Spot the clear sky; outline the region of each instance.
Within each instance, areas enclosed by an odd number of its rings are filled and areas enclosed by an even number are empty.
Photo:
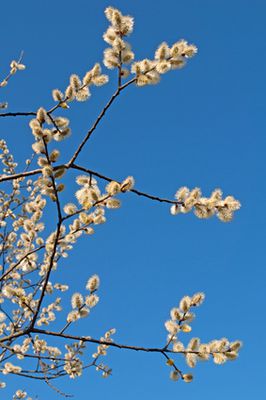
[[[194,383],[173,382],[169,378],[169,368],[159,355],[140,354],[111,349],[105,361],[113,368],[113,376],[105,380],[93,370],[85,371],[81,379],[57,381],[58,387],[75,395],[76,400],[91,398],[120,400],[181,398],[213,400],[232,399],[262,399],[265,392],[265,305],[265,115],[265,66],[266,2],[262,0],[163,0],[105,1],[98,0],[16,1],[1,3],[1,74],[8,70],[8,63],[23,50],[27,69],[17,75],[1,93],[1,100],[9,100],[9,111],[35,111],[40,105],[48,108],[52,105],[51,90],[55,88],[65,89],[70,73],[84,74],[97,61],[101,61],[105,45],[101,36],[108,25],[103,13],[106,6],[112,5],[135,17],[135,30],[130,40],[137,58],[151,57],[158,44],[165,40],[171,44],[182,37],[198,45],[199,53],[184,70],[167,73],[158,86],[145,88],[131,87],[122,94],[85,149],[79,160],[89,167],[119,180],[133,174],[138,189],[171,198],[179,186],[201,187],[204,194],[209,195],[213,188],[221,187],[225,195],[232,194],[241,201],[242,207],[231,223],[225,224],[216,219],[200,220],[193,215],[170,216],[168,207],[129,194],[124,196],[122,209],[109,212],[107,224],[98,228],[95,236],[81,241],[64,265],[62,281],[72,283],[73,292],[94,272],[101,276],[101,302],[87,320],[75,326],[70,332],[98,337],[111,327],[117,327],[116,342],[135,345],[160,346],[165,342],[164,323],[171,307],[175,306],[183,295],[201,291],[206,292],[206,302],[198,310],[192,333],[204,341],[224,337],[243,340],[244,346],[237,361],[218,367],[211,362],[198,364],[194,372]],[[90,102],[76,104],[64,115],[71,117],[72,137],[62,145],[67,157],[90,126],[112,92],[115,84],[111,83],[102,88],[95,88]],[[32,138],[27,118],[0,121],[0,132],[21,161],[29,153]],[[17,379],[17,385],[42,400],[58,398],[45,384]],[[12,392],[12,379],[0,398],[9,400]],[[67,192],[70,198],[77,186],[69,183]],[[180,366],[189,371],[180,358]]]

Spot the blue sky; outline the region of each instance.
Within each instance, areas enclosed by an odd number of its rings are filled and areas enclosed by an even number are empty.
[[[122,209],[109,212],[107,224],[98,228],[95,236],[81,241],[64,265],[61,281],[71,282],[74,292],[93,272],[101,276],[100,303],[86,322],[75,326],[71,333],[99,336],[112,326],[117,328],[116,341],[132,345],[160,346],[165,340],[164,322],[171,307],[175,306],[183,295],[201,291],[206,292],[206,302],[198,310],[192,333],[205,341],[222,337],[243,340],[244,346],[237,361],[219,367],[211,363],[199,364],[194,371],[195,379],[190,385],[169,381],[169,368],[159,356],[110,349],[106,362],[113,368],[113,376],[105,381],[91,369],[79,379],[58,381],[58,387],[74,395],[77,400],[93,397],[102,400],[108,396],[117,400],[181,398],[196,399],[260,399],[265,391],[264,339],[265,323],[265,174],[265,22],[266,4],[263,0],[185,1],[113,1],[38,1],[28,1],[1,4],[1,74],[8,70],[8,63],[24,49],[27,69],[17,75],[1,93],[1,100],[8,100],[10,111],[35,111],[40,105],[48,108],[52,105],[51,90],[55,88],[65,89],[70,73],[84,74],[97,61],[101,61],[105,44],[101,37],[108,24],[102,12],[110,4],[135,17],[135,30],[130,40],[137,59],[152,56],[158,44],[164,41],[172,43],[183,37],[198,46],[199,53],[184,70],[167,73],[158,86],[145,88],[131,87],[122,94],[91,140],[80,158],[80,162],[117,180],[133,174],[138,189],[171,198],[179,186],[200,187],[207,196],[215,187],[221,187],[225,195],[232,194],[241,201],[242,207],[232,223],[224,224],[216,219],[200,220],[192,215],[171,216],[167,207],[129,194],[124,196]],[[104,88],[94,88],[92,99],[84,104],[75,104],[64,116],[70,116],[73,136],[62,145],[66,159],[90,126],[112,92],[115,82],[111,80]],[[0,132],[21,162],[29,154],[32,137],[26,119],[1,120]],[[18,379],[17,385],[42,400],[58,398],[46,385]],[[13,380],[9,380],[3,398],[11,398]],[[71,196],[77,186],[69,181],[67,193]],[[189,370],[181,359],[179,365]]]

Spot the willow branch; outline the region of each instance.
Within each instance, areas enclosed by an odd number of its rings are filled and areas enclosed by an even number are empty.
[[[34,314],[31,322],[30,327],[34,327],[34,325],[38,316],[41,306],[43,300],[45,295],[46,288],[48,284],[50,275],[53,267],[53,264],[60,235],[60,233],[62,222],[62,216],[60,203],[58,195],[58,193],[54,176],[52,173],[51,178],[52,184],[55,195],[55,199],[57,210],[57,225],[56,236],[55,236],[53,249],[50,258],[49,265],[43,285],[40,297],[38,303],[37,307]],[[43,139],[45,150],[46,159],[51,167],[51,162],[49,156],[47,145]]]
[[[129,81],[123,85],[118,87],[118,88],[115,92],[111,97],[97,118],[92,126],[88,131],[82,142],[80,144],[77,149],[68,163],[68,166],[72,166],[78,156],[89,139],[93,133],[104,116],[106,112],[110,107],[114,101],[125,88],[134,82],[135,82],[135,78],[134,78]]]
[[[8,117],[25,116],[36,116],[36,112],[8,112],[6,113],[0,113],[0,117]]]
[[[121,344],[115,342],[111,342],[92,338],[93,337],[87,336],[79,336],[63,333],[45,330],[40,329],[36,328],[32,328],[31,332],[45,335],[58,337],[68,339],[85,342],[87,342],[115,347],[120,349],[124,349],[137,351],[148,352],[155,352],[159,353],[166,352],[172,353],[174,351],[168,350],[166,350],[162,348],[153,348],[138,346],[133,346]]]
[[[140,191],[136,189],[131,189],[130,191],[135,194],[139,196],[145,197],[158,202],[172,204],[182,204],[182,202],[177,202],[179,201],[172,200],[165,198],[163,198],[153,195]],[[71,164],[71,168],[79,170],[90,174],[95,176],[108,182],[115,181],[119,183],[120,182],[116,180],[99,173],[90,169],[89,169],[75,164]]]
[[[88,173],[108,182],[115,181],[120,182],[117,180],[102,174],[96,171],[81,166],[73,163],[72,165],[66,164],[62,164],[54,167],[54,170],[57,170],[61,168],[70,168]],[[23,172],[11,175],[5,175],[0,177],[0,183],[3,182],[16,179],[23,178],[35,175],[41,174],[42,170],[40,167],[40,169],[30,170],[32,171]],[[145,197],[149,199],[163,203],[174,204],[179,204],[179,201],[172,200],[143,192],[136,189],[131,189],[131,192],[139,196]]]

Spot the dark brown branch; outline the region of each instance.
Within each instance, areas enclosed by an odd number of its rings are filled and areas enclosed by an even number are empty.
[[[108,182],[115,181],[120,182],[116,180],[100,173],[96,171],[81,166],[73,163],[70,167],[68,164],[62,164],[55,167],[54,166],[54,170],[56,170],[62,168],[70,168],[82,171],[95,176]],[[166,198],[162,198],[158,196],[153,195],[140,191],[136,189],[131,189],[131,192],[136,194],[139,196],[145,197],[149,199],[163,203],[172,204],[182,204],[182,202],[174,201],[176,200],[171,200]],[[27,177],[34,175],[41,174],[42,170],[43,169],[35,169],[35,170],[24,172],[19,173],[11,175],[5,175],[0,177],[0,183],[6,181]]]
[[[174,351],[164,347],[160,348],[161,347],[153,347],[133,346],[121,344],[114,342],[110,342],[105,340],[97,339],[93,338],[89,336],[80,336],[63,333],[45,330],[33,327],[31,330],[32,333],[36,333],[40,334],[68,339],[77,341],[93,343],[101,345],[105,345],[116,348],[130,350],[146,352],[160,353],[183,354],[195,354],[197,355],[201,353],[196,350],[191,350],[187,349],[187,350]],[[214,351],[210,352],[210,355],[213,355],[217,353],[224,353],[230,351],[229,349],[222,351]]]
[[[13,116],[11,117],[22,116],[36,116],[36,112],[8,112],[6,113],[0,113],[0,117],[8,117]]]
[[[34,314],[30,325],[30,329],[33,327],[38,317],[39,312],[45,295],[46,288],[48,284],[50,275],[53,267],[53,264],[60,235],[60,233],[62,222],[62,216],[60,203],[58,195],[58,193],[54,176],[52,173],[51,178],[52,184],[55,196],[55,200],[57,209],[57,227],[56,236],[55,236],[53,249],[50,257],[48,270],[47,270],[40,297],[38,303],[37,307]],[[49,157],[48,148],[46,142],[43,140],[45,151],[46,159],[50,166],[51,166],[51,162]]]
[[[159,348],[149,348],[138,346],[132,346],[120,344],[113,342],[106,341],[92,338],[87,336],[77,336],[69,334],[62,333],[44,330],[36,328],[33,328],[30,332],[46,335],[59,337],[67,339],[75,340],[84,342],[88,342],[103,345],[107,345],[113,347],[115,347],[121,349],[125,349],[137,351],[150,352],[154,352],[161,353],[165,351],[169,352],[173,352],[172,351]]]
[[[20,179],[18,178],[23,178],[31,176],[40,174],[42,171],[42,169],[34,169],[36,170],[26,171],[27,172],[23,171],[23,172],[10,175],[0,175],[0,183],[3,182],[11,180]]]
[[[110,107],[114,101],[124,89],[135,81],[135,78],[134,78],[121,86],[120,85],[114,94],[113,94],[97,118],[92,126],[88,131],[82,142],[80,144],[77,149],[68,163],[68,166],[72,166],[78,156],[96,128],[101,120],[104,116],[106,112]]]
[[[148,198],[162,203],[175,204],[183,204],[182,202],[174,201],[176,200],[171,200],[148,194],[143,192],[136,189],[131,189],[130,191],[140,196]],[[71,168],[75,169],[88,173],[106,181],[110,182],[113,181],[120,182],[113,179],[111,178],[101,174],[97,172],[83,167],[75,164],[72,164]]]

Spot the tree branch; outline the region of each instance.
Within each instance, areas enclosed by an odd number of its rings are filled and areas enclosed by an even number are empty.
[[[166,198],[163,198],[140,191],[136,189],[131,189],[130,191],[135,194],[139,196],[145,197],[158,202],[172,204],[184,204],[181,202],[179,202],[175,200],[171,200]],[[113,181],[120,182],[116,180],[101,174],[97,172],[87,168],[85,168],[76,164],[71,164],[71,168],[79,170],[88,173],[106,181],[110,182]]]
[[[67,164],[68,166],[72,166],[78,156],[96,128],[101,120],[104,116],[106,112],[110,107],[114,101],[124,89],[135,81],[135,78],[129,81],[123,85],[118,87],[118,88],[115,92],[111,97],[99,115],[96,119],[94,123],[87,133],[83,140],[80,144],[70,160]]]

